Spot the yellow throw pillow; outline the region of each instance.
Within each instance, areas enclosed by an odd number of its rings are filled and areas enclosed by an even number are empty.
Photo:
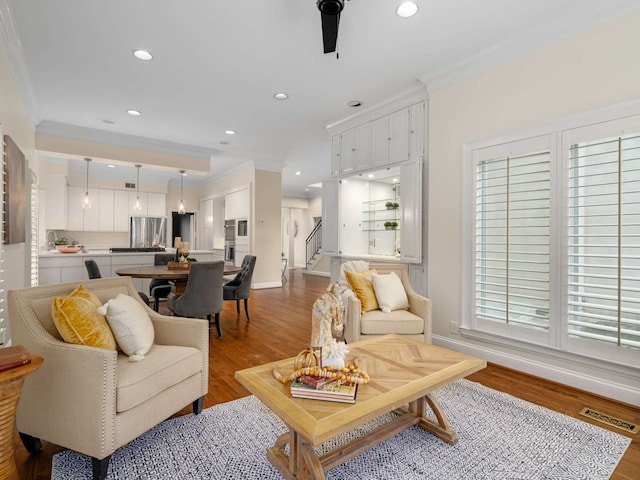
[[[373,269],[363,272],[354,272],[344,271],[345,275],[349,284],[361,303],[361,313],[379,309],[379,308],[375,293],[371,279],[371,274],[376,274],[378,270]]]
[[[105,317],[97,313],[97,308],[102,304],[95,295],[80,285],[66,297],[54,297],[52,308],[52,315],[54,323],[63,340],[69,343],[77,344],[113,350],[117,348],[115,339]]]

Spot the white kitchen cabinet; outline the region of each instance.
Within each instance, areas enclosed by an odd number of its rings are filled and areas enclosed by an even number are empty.
[[[409,119],[409,109],[406,108],[389,115],[389,163],[394,163],[403,162],[409,159],[409,140],[410,136]]]
[[[403,163],[400,168],[400,177],[402,180],[402,186],[400,190],[400,204],[401,216],[400,223],[402,232],[400,253],[403,260],[413,263],[420,263],[422,259],[422,164],[421,161]]]
[[[250,214],[250,196],[249,187],[227,194],[225,197],[225,219],[249,218]]]
[[[85,192],[85,187],[69,186],[67,190],[68,196],[68,201],[67,206],[68,210],[67,219],[67,230],[72,231],[83,231],[84,227],[84,215],[83,200]],[[92,207],[95,199],[91,197],[91,190],[90,192],[90,196],[92,203]]]
[[[376,167],[387,166],[389,159],[389,144],[390,140],[389,133],[389,119],[387,115],[371,122],[371,134],[372,138],[371,147],[371,166],[375,168]]]
[[[66,176],[62,175],[48,175],[46,182],[46,195],[47,201],[45,207],[45,221],[46,229],[63,230],[67,230],[67,204],[68,200],[67,195],[67,183]]]
[[[98,221],[96,226],[98,231],[109,232],[114,231],[114,190],[108,189],[99,189]],[[85,223],[85,230],[87,230],[87,226]]]
[[[322,237],[322,253],[325,255],[339,255],[339,225],[340,219],[339,215],[340,201],[340,180],[334,179],[323,181],[322,204],[322,216],[323,220]]]
[[[334,177],[339,176],[341,172],[341,135],[332,135],[331,160],[331,176]]]
[[[122,190],[114,190],[114,195],[113,206],[114,210],[113,231],[118,232],[128,232],[129,228],[129,217],[128,212],[129,192]]]
[[[164,193],[148,192],[147,195],[147,215],[155,217],[164,217],[167,215],[166,210],[166,196]]]
[[[200,207],[200,222],[201,232],[198,248],[208,250],[214,249],[214,198],[209,198],[211,199],[202,200]]]
[[[148,216],[148,200],[146,192],[140,192],[132,191],[128,191],[128,205],[127,203],[128,210],[128,216]],[[140,197],[141,210],[136,210],[135,207],[136,199],[139,195],[139,199]]]
[[[371,122],[366,123],[355,127],[355,171],[361,171],[369,169],[371,165]]]
[[[425,126],[426,112],[426,107],[425,102],[421,102],[410,107],[410,149],[409,156],[410,160],[415,160],[420,161],[424,160],[425,150],[425,140],[426,130]]]
[[[409,140],[410,136],[409,117],[409,108],[405,108],[375,120],[371,124],[372,145],[371,164],[372,167],[380,167],[405,161],[409,159]]]
[[[355,139],[355,129],[349,129],[341,134],[340,151],[340,170],[341,174],[353,174],[355,167],[355,158],[356,154]]]

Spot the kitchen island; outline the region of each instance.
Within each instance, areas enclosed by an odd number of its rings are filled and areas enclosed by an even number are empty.
[[[176,249],[169,249],[165,252],[123,252],[113,253],[106,249],[96,250],[90,250],[86,253],[81,253],[64,254],[54,250],[39,253],[39,285],[54,284],[68,282],[79,282],[88,280],[88,275],[85,265],[85,260],[93,259],[98,265],[103,277],[112,277],[117,276],[115,271],[122,268],[146,265],[153,265],[155,253],[174,253]],[[199,261],[205,261],[224,260],[224,250],[197,250],[190,252],[189,256]],[[137,278],[132,281],[139,291],[147,292],[150,279]]]

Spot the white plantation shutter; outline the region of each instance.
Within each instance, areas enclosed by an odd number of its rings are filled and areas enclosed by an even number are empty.
[[[514,326],[546,332],[549,328],[550,295],[551,283],[550,273],[551,253],[551,152],[550,137],[546,136],[520,142],[477,150],[474,154],[475,160],[474,277],[474,312],[476,324],[487,330],[501,329],[505,326]]]
[[[595,340],[625,347],[640,348],[640,134],[628,134],[620,136],[571,144],[568,180],[568,335],[573,338]]]

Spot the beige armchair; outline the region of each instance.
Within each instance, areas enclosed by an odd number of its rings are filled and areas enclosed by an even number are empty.
[[[431,344],[431,300],[416,293],[411,286],[408,274],[408,264],[372,264],[368,268],[376,269],[379,274],[388,274],[393,271],[401,278],[409,303],[409,310],[397,310],[386,313],[379,310],[372,310],[361,314],[361,302],[355,294],[346,295],[346,316],[344,336],[348,343],[388,334],[398,334],[407,336]]]
[[[26,345],[31,353],[45,358],[42,367],[29,377],[25,383],[17,413],[17,429],[26,448],[29,452],[39,451],[41,439],[92,457],[93,479],[106,478],[110,456],[117,449],[192,403],[195,414],[200,413],[208,387],[208,325],[206,320],[163,316],[144,306],[152,321],[155,333],[154,343],[144,360],[132,363],[122,352],[66,343],[61,338],[52,319],[51,309],[54,296],[65,296],[77,287],[77,282],[8,291],[8,305],[13,343]],[[104,303],[123,292],[143,304],[129,276],[83,281],[83,285],[92,292]]]

